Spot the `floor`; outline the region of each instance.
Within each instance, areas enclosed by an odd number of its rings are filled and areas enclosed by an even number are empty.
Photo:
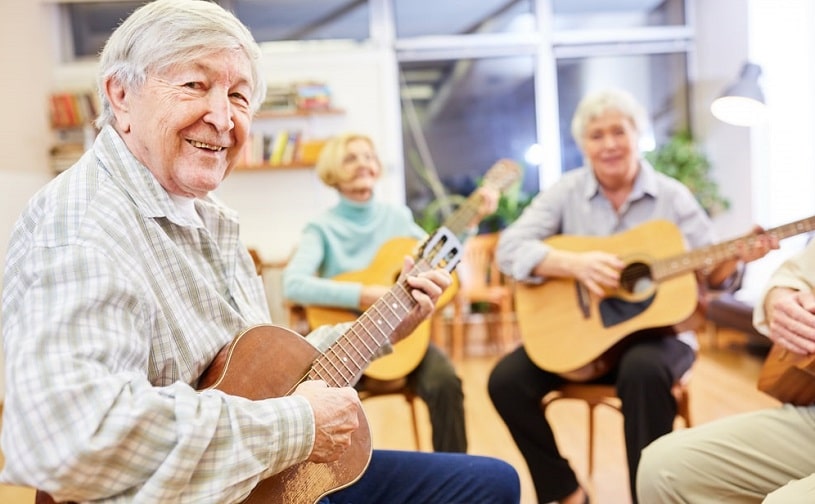
[[[761,360],[738,349],[742,339],[738,333],[721,331],[717,347],[704,344],[695,368],[691,386],[691,413],[694,423],[698,424],[731,414],[775,405],[776,401],[756,390],[755,385],[761,364]],[[571,401],[560,401],[550,407],[549,414],[561,447],[592,494],[592,502],[598,504],[630,504],[620,415],[611,409],[598,408],[595,454],[595,470],[592,482],[586,479],[586,411],[584,405]],[[499,356],[485,348],[476,328],[466,356],[456,364],[465,385],[467,428],[471,453],[497,456],[516,466],[522,480],[522,504],[535,504],[536,500],[529,475],[518,451],[501,421],[493,409],[486,394],[486,379]],[[365,400],[365,405],[375,447],[403,449],[413,449],[414,441],[410,432],[409,410],[402,396],[386,396]],[[0,504],[33,504],[33,493],[30,489],[0,485]],[[421,448],[427,451],[431,443],[426,411],[422,403],[419,408]],[[0,466],[4,463],[0,452]]]

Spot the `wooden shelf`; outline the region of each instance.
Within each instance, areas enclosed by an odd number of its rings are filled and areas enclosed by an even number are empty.
[[[312,110],[290,109],[283,109],[279,110],[273,109],[261,109],[255,114],[255,118],[261,119],[270,118],[294,118],[301,117],[303,118],[315,116],[345,115],[345,111],[342,109],[331,108],[329,109],[316,109]]]
[[[258,171],[283,170],[306,170],[315,168],[313,164],[299,163],[294,163],[278,165],[264,164],[241,165],[236,166],[235,171],[247,172]]]

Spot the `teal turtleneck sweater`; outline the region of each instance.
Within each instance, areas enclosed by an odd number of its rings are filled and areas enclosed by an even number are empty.
[[[283,274],[284,297],[291,302],[302,305],[317,305],[353,309],[358,309],[362,283],[334,281],[330,278],[342,273],[363,270],[368,267],[384,243],[395,237],[411,237],[420,240],[426,236],[424,230],[416,224],[408,207],[380,202],[374,198],[364,203],[353,202],[341,196],[340,202],[307,224],[302,234],[298,245]]]

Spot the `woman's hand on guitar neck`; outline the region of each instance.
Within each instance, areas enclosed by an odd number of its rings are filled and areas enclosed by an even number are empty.
[[[815,295],[810,291],[799,291],[784,287],[774,287],[765,298],[765,308],[769,325],[769,337],[776,343],[796,354],[807,355],[815,353]]]
[[[323,380],[310,380],[302,383],[296,388],[292,395],[300,395],[305,397],[310,403],[315,418],[315,439],[311,454],[307,460],[316,463],[324,463],[336,461],[351,446],[353,433],[359,428],[358,412],[361,407],[360,399],[356,390],[350,387],[337,388],[328,386]]]
[[[495,188],[487,186],[483,186],[478,188],[475,192],[479,197],[479,204],[477,210],[477,214],[468,225],[471,227],[477,227],[484,218],[492,214],[497,210],[501,193]]]

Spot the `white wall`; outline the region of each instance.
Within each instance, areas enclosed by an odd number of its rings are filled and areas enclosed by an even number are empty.
[[[691,105],[693,128],[712,164],[711,173],[720,186],[723,195],[731,201],[731,209],[715,217],[714,222],[720,237],[725,240],[748,231],[755,219],[751,202],[752,188],[750,176],[753,162],[749,129],[726,124],[713,117],[709,108],[710,104],[737,75],[743,62],[748,59],[748,17],[747,0],[697,0],[695,68],[696,74]]]
[[[298,127],[311,128],[314,137],[328,136],[344,131],[357,131],[370,135],[377,146],[385,167],[386,175],[380,185],[381,197],[404,202],[400,125],[399,117],[389,113],[393,92],[385,85],[390,82],[388,54],[370,47],[336,51],[318,43],[315,50],[292,52],[271,52],[267,59],[267,80],[284,83],[296,80],[319,80],[327,82],[331,87],[335,106],[346,110],[346,116],[318,116],[306,120],[298,119],[279,121],[255,120],[255,128]],[[337,201],[336,192],[323,186],[312,170],[275,170],[259,172],[234,172],[223,184],[216,194],[241,213],[242,235],[246,244],[259,250],[263,259],[275,261],[286,259],[296,245],[301,230],[307,221]]]
[[[30,196],[51,177],[47,164],[48,138],[46,101],[42,98],[47,96],[51,81],[51,66],[48,46],[41,36],[49,31],[44,7],[37,2],[0,0],[0,64],[3,69],[0,81],[0,109],[5,113],[0,130],[0,219],[0,257],[5,258],[10,233],[17,216]],[[3,362],[0,358],[0,401],[2,401],[5,379]],[[0,314],[0,328],[3,322]]]
[[[751,59],[763,67],[762,83],[769,111],[768,122],[753,130],[753,140],[758,149],[752,175],[754,182],[753,200],[767,225],[778,225],[815,214],[815,162],[815,76],[815,61],[811,48],[815,48],[815,32],[811,29],[815,18],[815,3],[810,0],[750,0]]]

